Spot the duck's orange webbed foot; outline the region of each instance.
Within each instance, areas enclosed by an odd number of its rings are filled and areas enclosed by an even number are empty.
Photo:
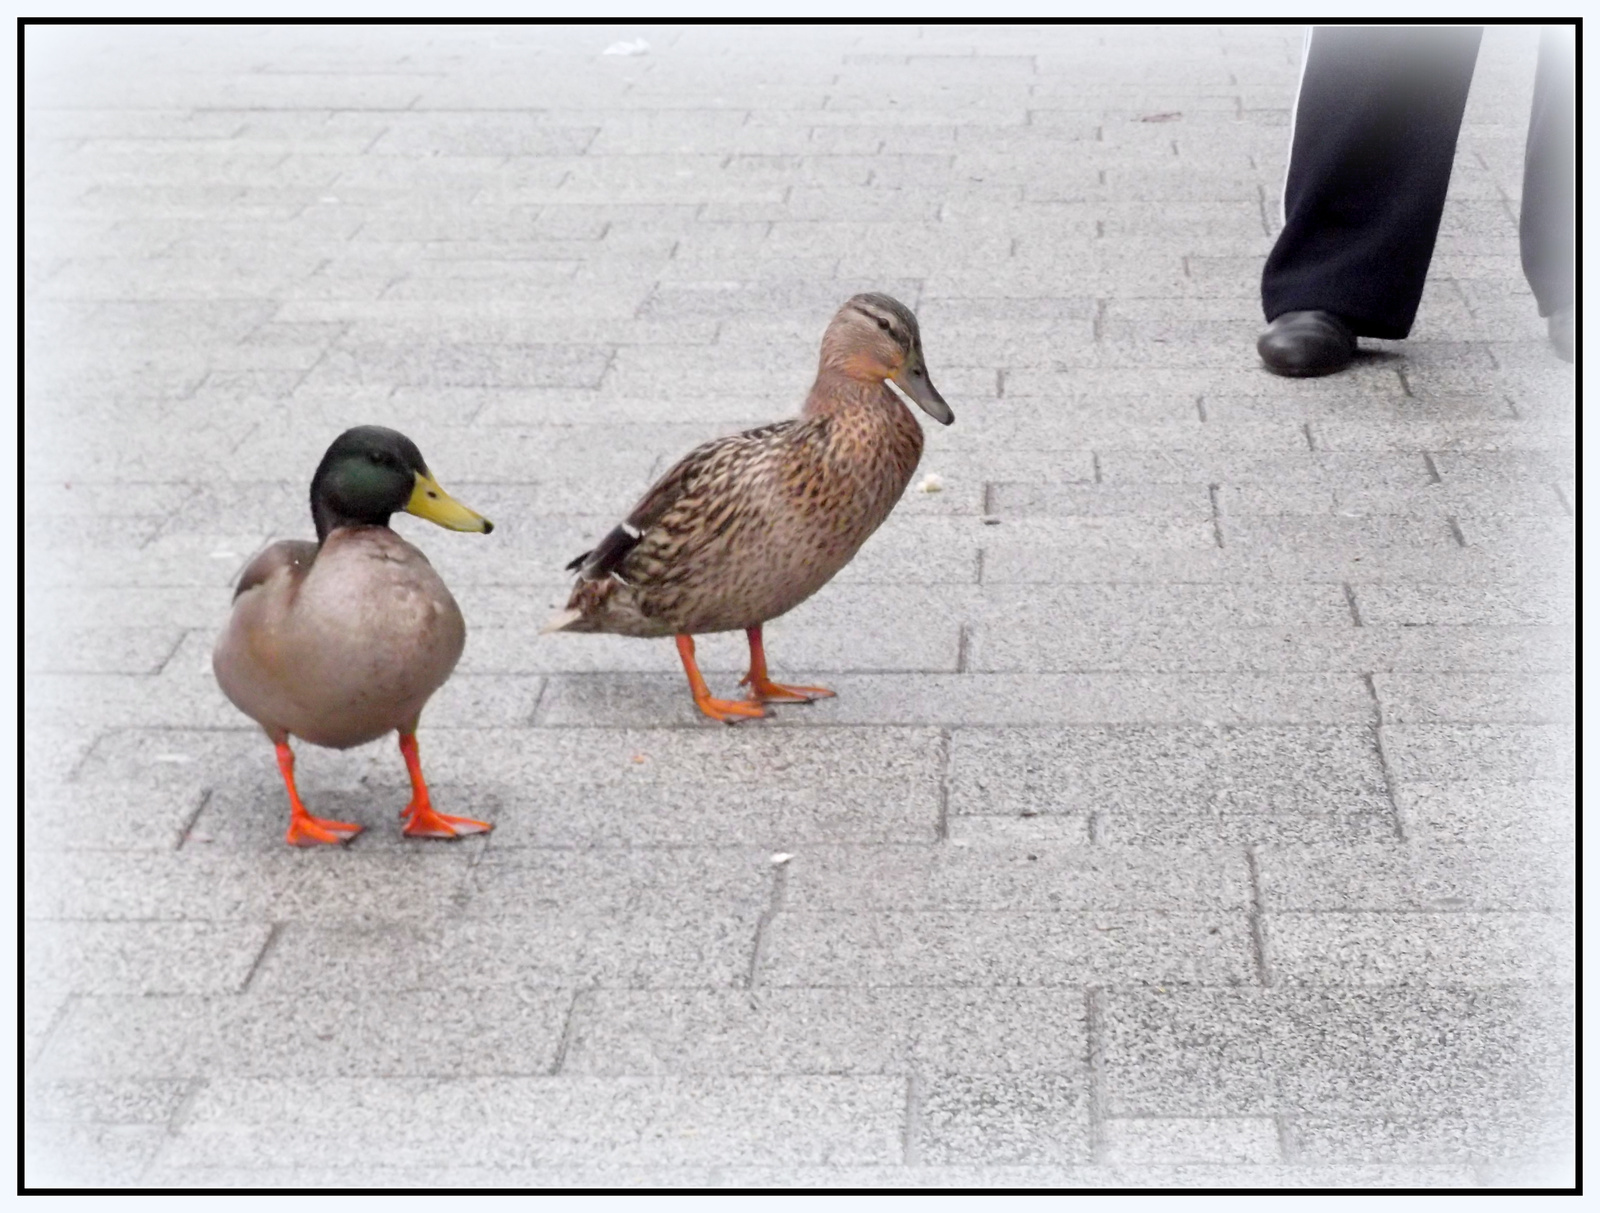
[[[692,636],[679,634],[676,638],[677,647],[686,672],[695,704],[704,715],[719,722],[733,724],[742,719],[765,717],[766,713],[759,703],[712,698],[708,687],[699,671],[695,658],[695,646]]]
[[[817,699],[835,697],[835,692],[821,686],[791,686],[777,683],[768,678],[761,624],[747,630],[750,653],[750,667],[740,684],[751,687],[749,698],[750,702],[811,702]]]
[[[335,845],[346,843],[364,828],[358,824],[317,818],[309,814],[299,796],[293,775],[294,761],[293,754],[286,742],[276,742],[278,763],[290,801],[291,819],[285,837],[287,843],[294,846]]]
[[[399,744],[411,779],[413,790],[412,800],[400,814],[404,821],[402,832],[407,837],[440,838],[452,838],[487,832],[493,828],[491,824],[481,820],[440,814],[432,808],[429,792],[422,775],[418,750],[414,733],[401,732],[399,736]]]
[[[780,684],[764,678],[757,680],[748,672],[739,685],[750,685],[749,702],[811,702],[824,698],[836,697],[836,693],[829,689],[818,686],[801,686]]]
[[[291,845],[304,847],[322,844],[345,844],[365,827],[358,824],[317,818],[303,812],[292,816],[284,839]]]
[[[401,833],[409,837],[450,838],[487,832],[493,828],[491,824],[480,820],[440,814],[427,804],[418,805],[414,802],[401,812],[405,822]]]
[[[714,698],[708,695],[702,697],[697,695],[694,702],[701,712],[712,719],[732,725],[742,719],[762,718],[768,715],[759,703],[746,700],[728,700]]]

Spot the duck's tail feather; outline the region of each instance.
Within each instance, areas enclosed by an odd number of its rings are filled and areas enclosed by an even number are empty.
[[[575,608],[566,608],[555,615],[541,627],[540,634],[544,634],[562,631],[567,629],[583,617],[583,611]]]
[[[641,540],[641,530],[627,521],[615,527],[589,552],[585,553],[568,565],[568,569],[580,569],[585,579],[596,580],[608,577],[617,572],[630,552]]]

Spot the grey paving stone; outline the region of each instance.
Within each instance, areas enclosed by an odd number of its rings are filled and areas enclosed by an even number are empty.
[[[1352,551],[1361,555],[1381,548],[1421,548],[1448,547],[1458,542],[1446,520],[1399,515],[1357,517],[1286,516],[1281,518],[1258,515],[1228,518],[1221,523],[1222,545],[1273,550],[1292,550],[1302,554],[1314,554],[1326,549]]]
[[[69,587],[210,587],[218,590],[230,585],[248,558],[266,544],[267,535],[259,531],[229,534],[157,536],[140,548],[121,547],[95,551],[85,549],[52,553],[53,558],[30,569],[30,589],[59,589]]]
[[[1463,1107],[1495,1108],[1493,1115],[1517,1116],[1519,1109],[1546,1107],[1566,1098],[1572,1031],[1570,994],[1557,988],[1396,986],[1347,989],[1332,987],[1293,990],[1135,989],[1107,991],[1104,1041],[1106,1108],[1110,1116],[1267,1115],[1277,1112],[1419,1116],[1458,1114]]]
[[[1020,987],[987,989],[872,986],[834,988],[762,987],[747,991],[695,989],[644,991],[599,990],[585,996],[575,1017],[562,1072],[576,1074],[905,1074],[949,1071],[964,1074],[1043,1071],[1081,1076],[1086,1055],[1084,1001],[1058,989]]]
[[[1113,485],[998,483],[991,486],[990,512],[1001,515],[1055,514],[1073,516],[1114,516],[1126,514],[1151,514],[1209,521],[1213,513],[1206,486],[1144,486],[1137,489]]]
[[[1248,925],[1242,915],[1218,911],[1208,914],[1109,910],[1090,912],[843,912],[783,911],[771,923],[758,979],[769,985],[929,985],[933,986],[1082,985],[1111,981],[1162,982],[1234,985],[1253,980]]]
[[[1373,720],[1372,702],[1361,680],[1336,674],[1309,677],[1290,687],[1273,678],[1229,674],[1128,674],[1064,674],[844,675],[827,680],[838,697],[776,710],[756,727],[886,725],[1184,724],[1192,722],[1239,724],[1339,723]],[[596,675],[591,677],[551,676],[536,722],[543,727],[685,725],[704,721],[680,679],[657,676]],[[810,677],[800,670],[782,676]]]
[[[32,974],[27,975],[19,1020],[19,1041],[25,1065],[32,1065],[56,1028],[68,1013],[73,997],[62,985],[47,986],[43,981]]]
[[[76,993],[176,994],[238,991],[251,975],[271,932],[264,923],[175,923],[68,921],[35,921],[25,932],[25,963],[31,978],[46,988],[64,989]]]
[[[814,609],[807,612],[809,623],[796,626],[787,619],[764,628],[764,641],[770,663],[822,672],[848,670],[956,671],[960,655],[960,626],[948,621],[906,628],[899,620],[885,620],[874,599],[860,596],[858,610]],[[543,618],[513,627],[472,628],[460,667],[461,674],[672,672],[683,669],[675,648],[668,642],[599,635],[541,636],[536,631]],[[746,673],[749,652],[741,636],[736,643],[697,643],[697,657],[703,673]],[[547,619],[558,607],[541,612]]]
[[[1282,1161],[1277,1123],[1271,1118],[1148,1118],[1108,1119],[1102,1124],[1107,1162],[1132,1170],[1149,1166],[1240,1165],[1269,1166]]]
[[[1564,516],[1536,517],[1491,516],[1463,517],[1459,524],[1467,546],[1490,548],[1502,547],[1527,548],[1544,554],[1570,553],[1576,546],[1575,520]]]
[[[1495,911],[1561,910],[1571,907],[1570,861],[1558,856],[1511,852],[1487,842],[1467,844],[1422,841],[1401,845],[1340,849],[1320,847],[1263,849],[1256,858],[1262,907],[1271,910],[1388,910],[1414,912],[1466,910]]]
[[[463,804],[497,824],[500,845],[782,844],[813,840],[930,841],[938,818],[939,740],[937,730],[890,728],[864,730],[847,738],[828,730],[809,733],[683,729],[543,731],[533,746],[526,730],[462,730],[449,745],[424,745],[424,766],[437,802],[448,812],[460,788]],[[251,850],[278,849],[286,819],[282,788],[264,738],[252,731],[164,734],[155,746],[141,729],[109,734],[84,766],[87,777],[130,779],[162,788],[184,782],[196,769],[215,773],[217,792],[191,837],[229,837],[208,815],[249,815]],[[305,746],[297,750],[297,779],[308,804],[376,824],[351,846],[400,846],[373,814],[399,811],[408,793],[392,746],[386,739],[344,754]],[[752,780],[764,790],[758,798],[747,794]]]
[[[919,1092],[921,1108],[915,1147],[924,1162],[936,1165],[980,1161],[993,1164],[1056,1164],[1089,1162],[1091,1155],[1087,1081],[1081,1076],[1031,1073],[1022,1075],[939,1075],[928,1080]]]
[[[1494,841],[1516,848],[1535,848],[1549,845],[1570,851],[1576,824],[1576,790],[1570,782],[1544,781],[1483,783],[1417,781],[1404,783],[1395,789],[1396,802],[1411,836],[1424,840],[1469,842]]]
[[[943,439],[934,434],[920,468],[923,475],[931,471],[951,480],[962,478],[985,482],[1002,479],[1025,477],[1030,480],[1051,483],[1088,483],[1094,480],[1094,454],[1087,450],[1024,449],[974,446],[952,449],[934,445]],[[1058,552],[1057,559],[1072,556],[1071,547],[1083,545],[1083,538],[1073,545],[1073,535],[1088,537],[1092,543],[1093,530],[1084,528],[1075,520],[1040,518],[1031,520],[1022,533],[1034,538],[1045,537],[1056,547],[1069,549]],[[995,536],[989,535],[984,538],[985,547],[991,546]],[[1185,539],[1192,543],[1193,535],[1186,535]]]
[[[29,1119],[37,1123],[117,1124],[166,1125],[178,1110],[194,1086],[186,1080],[108,1079],[60,1080],[34,1080],[24,1085],[24,1101]]]
[[[815,912],[926,910],[978,911],[1140,909],[1180,910],[1247,909],[1250,901],[1249,876],[1242,853],[1231,851],[1128,850],[1104,851],[1091,847],[1054,845],[1041,838],[1038,842],[956,847],[824,847],[800,852],[786,867],[784,911]]]
[[[67,517],[133,515],[147,516],[164,515],[181,508],[195,494],[195,486],[186,482],[131,483],[115,481],[67,481],[35,479],[25,473],[27,488],[24,510],[26,519],[42,518],[53,524]]]
[[[455,388],[472,404],[474,422],[489,426],[526,426],[577,421],[610,425],[644,423],[660,415],[661,398],[648,394],[625,397],[603,386],[598,390]],[[784,412],[791,411],[792,400],[756,398],[753,394],[723,395],[702,391],[686,393],[673,403],[674,415],[681,421],[716,425],[719,434],[742,431],[781,417]],[[401,389],[391,398],[397,403],[419,405],[439,398],[439,392],[416,396],[411,389]],[[560,468],[542,467],[536,483],[552,480],[587,478],[559,475]],[[539,513],[585,513],[594,511],[572,506],[543,509]],[[614,494],[620,486],[605,485]]]
[[[1381,684],[1391,698],[1398,687],[1448,688],[1457,683],[1474,689],[1539,685],[1541,671],[1549,671],[1556,685],[1572,664],[1570,641],[1554,628],[1476,627],[1323,627],[1301,624],[1285,627],[1085,627],[1066,632],[975,623],[968,628],[967,668],[976,671],[1049,670],[1242,671],[1396,671]],[[1486,710],[1504,714],[1515,709],[1515,700],[1491,700]],[[1504,670],[1529,671],[1520,677],[1495,673]],[[1485,671],[1458,675],[1445,672],[1458,670]],[[1441,712],[1462,711],[1441,705]]]
[[[1271,913],[1262,918],[1263,942],[1275,982],[1290,984],[1357,986],[1401,984],[1503,985],[1516,982],[1571,983],[1575,956],[1573,921],[1569,916],[1524,914]]]
[[[196,922],[347,921],[375,903],[384,905],[387,919],[428,919],[457,912],[465,898],[469,870],[477,853],[460,848],[410,848],[399,854],[322,849],[303,851],[287,847],[248,854],[220,852],[217,843],[199,841],[192,830],[183,850],[127,850],[120,846],[92,851],[36,849],[25,855],[24,917],[28,919],[85,919],[99,921],[185,921]]]
[[[320,1080],[255,1079],[204,1088],[161,1160],[168,1167],[280,1167],[297,1163],[299,1147],[265,1130],[288,1116],[310,1134],[336,1132],[370,1167],[494,1167],[571,1164],[724,1165],[758,1159],[767,1164],[879,1165],[900,1160],[905,1081],[893,1078],[797,1076],[759,1079],[619,1078],[388,1079]],[[374,1119],[368,1110],[390,1109]]]
[[[163,533],[191,532],[202,518],[206,530],[219,536],[257,534],[314,537],[308,499],[309,471],[304,484],[283,480],[259,481],[240,481],[224,485],[196,485],[182,512],[169,517]],[[221,620],[228,605],[228,597],[220,597],[209,604],[212,609],[210,618]],[[326,432],[329,443],[339,431],[330,427]],[[229,550],[229,545],[222,542],[215,550]],[[242,554],[246,558],[254,554],[247,552]]]
[[[947,818],[944,824],[947,839],[953,847],[973,846],[994,847],[1021,846],[1034,851],[1040,845],[1084,846],[1090,842],[1088,816],[1061,815],[1046,817],[1035,814],[1031,816],[1003,817],[958,816]]]
[[[1558,675],[1535,677],[1479,673],[1464,675],[1375,674],[1374,685],[1387,724],[1475,723],[1553,723],[1573,720],[1576,707],[1576,687],[1572,679]]]
[[[1534,1113],[1529,1115],[1445,1116],[1426,1118],[1294,1117],[1293,1132],[1298,1158],[1307,1163],[1335,1162],[1358,1156],[1384,1162],[1417,1163],[1490,1160],[1524,1157],[1555,1159],[1574,1145],[1574,1121],[1560,1116]]]
[[[744,917],[757,915],[770,904],[773,865],[769,853],[757,849],[726,847],[673,849],[652,853],[637,849],[580,851],[529,849],[493,850],[471,869],[468,898],[462,900],[462,913],[477,920],[549,917],[554,907],[581,903],[597,918],[613,915],[677,915],[701,899],[714,910]]]
[[[457,385],[557,387],[597,387],[610,355],[604,350],[579,347],[529,345],[469,346],[454,344],[448,346],[416,347],[363,346],[338,351],[321,362],[306,378],[305,385],[328,388],[374,384],[420,386]],[[474,293],[485,293],[481,283],[472,283]],[[529,291],[544,292],[537,284],[530,284]]]
[[[1341,493],[1335,489],[1336,510],[1352,512],[1441,514],[1459,517],[1464,532],[1473,515],[1484,518],[1556,517],[1565,512],[1560,497],[1551,485],[1524,481],[1506,483],[1491,489],[1444,480],[1423,488],[1394,491],[1372,490]]]
[[[386,117],[381,134],[359,150],[375,155],[414,156],[558,156],[581,152],[592,139],[594,127],[562,127],[528,122],[523,115],[485,111],[452,113],[435,111]]]
[[[1398,835],[1394,814],[1377,805],[1369,810],[1323,812],[1288,809],[1220,809],[1201,803],[1181,812],[1113,809],[1087,822],[1097,842],[1108,847],[1180,847],[1191,845],[1198,835],[1205,846],[1249,846],[1323,844],[1347,845],[1390,841]]]
[[[1355,584],[1354,595],[1363,623],[1406,626],[1435,625],[1571,625],[1574,620],[1575,603],[1570,593],[1558,584],[1480,585],[1469,588],[1424,581],[1388,581],[1378,584]]]
[[[1446,451],[1435,454],[1432,458],[1440,476],[1447,483],[1487,481],[1491,483],[1514,477],[1547,481],[1570,477],[1575,457],[1571,448],[1561,451]]]
[[[172,784],[158,792],[120,782],[26,783],[22,798],[23,848],[41,854],[78,851],[169,852],[175,849],[203,806],[206,790],[202,783]],[[29,763],[29,777],[35,776],[35,766]]]
[[[389,1187],[602,1188],[861,1189],[1148,1189],[1241,1187],[1259,1189],[1478,1188],[1480,1170],[1466,1165],[1373,1165],[1116,1167],[1026,1165],[1004,1166],[736,1166],[552,1166],[533,1169],[451,1167],[384,1169],[361,1168],[266,1168],[170,1167],[159,1161],[145,1174],[148,1185],[164,1187]],[[1512,1180],[1529,1175],[1546,1179],[1552,1173],[1547,1169],[1507,1169]]]
[[[1495,450],[1570,450],[1573,439],[1571,426],[1524,421],[1453,421],[1449,423],[1427,422],[1375,424],[1370,420],[1327,419],[1309,423],[1316,448],[1331,451],[1394,450],[1426,450],[1432,452]]]
[[[24,525],[24,544],[32,547],[25,566],[30,573],[66,553],[91,559],[107,551],[135,549],[147,542],[160,530],[163,521],[154,517],[128,518],[87,516],[67,519],[48,524],[32,518]]]
[[[147,675],[85,674],[39,674],[24,677],[24,693],[30,698],[34,718],[39,724],[78,722],[79,726],[90,729],[134,725],[147,718],[147,704],[152,695],[159,694],[170,701],[170,723],[195,727],[224,725],[232,708],[216,686],[187,675],[163,679]]]
[[[985,588],[983,599],[971,613],[981,628],[1020,634],[1046,632],[1059,620],[1070,619],[1078,626],[1125,629],[1188,628],[1199,630],[1266,627],[1287,624],[1345,628],[1352,622],[1344,592],[1337,584],[1205,583],[1115,582],[1105,583],[1041,585],[1024,588],[1005,584]]]
[[[68,729],[32,723],[24,732],[23,760],[26,777],[38,789],[54,788],[73,775],[83,763],[100,736],[94,730]],[[25,787],[25,792],[33,790]]]
[[[355,980],[393,990],[469,989],[586,984],[633,987],[684,985],[738,986],[747,978],[759,915],[705,900],[700,906],[688,901],[675,913],[634,912],[605,916],[584,909],[513,919],[439,919],[428,922],[288,924],[256,976],[255,985],[264,991],[335,991]]]
[[[1029,539],[1014,543],[1003,524],[983,547],[983,583],[1051,584],[1090,581],[1147,582],[1219,582],[1268,580],[1359,584],[1362,580],[1392,582],[1417,577],[1434,599],[1464,597],[1461,587],[1471,583],[1479,596],[1496,583],[1526,583],[1551,576],[1551,562],[1521,554],[1443,545],[1435,547],[1343,548],[1325,547],[1312,551],[1203,547],[1068,549],[1055,551],[1048,565],[1039,559],[1039,543]],[[1547,613],[1535,607],[1473,613],[1470,609],[1445,622],[1508,624],[1538,622],[1545,614],[1562,614],[1562,608]],[[1521,593],[1500,595],[1515,602]],[[1376,622],[1407,622],[1386,617]]]
[[[1571,1153],[1557,1153],[1548,1157],[1532,1160],[1520,1159],[1481,1164],[1473,1170],[1482,1186],[1496,1188],[1559,1188],[1575,1190],[1577,1186],[1576,1156]]]
[[[525,985],[499,989],[366,990],[298,991],[288,995],[253,992],[243,997],[89,998],[79,1000],[46,1049],[37,1071],[45,1081],[221,1079],[227,1086],[247,1078],[336,1077],[427,1075],[443,1079],[474,1075],[545,1074],[555,1061],[571,1000],[568,990]]]
[[[685,285],[657,290],[639,310],[637,318],[659,320],[735,319],[760,302],[759,312],[775,312],[809,318],[809,326],[803,329],[815,343],[836,309],[858,289],[873,289],[890,295],[915,308],[920,286],[914,279],[894,278],[871,283],[842,279],[824,282],[800,279],[749,284],[711,283],[698,286]]]
[[[1009,815],[1030,811],[1041,814],[1100,812],[1181,813],[1206,812],[1322,814],[1357,811],[1380,813],[1388,806],[1372,730],[1354,726],[1169,728],[1138,726],[1122,728],[958,730],[951,736],[950,809],[952,815]]]
[[[1100,466],[1106,483],[1266,483],[1280,485],[1326,480],[1346,488],[1418,488],[1432,481],[1420,453],[1377,454],[1307,451],[1297,456],[1272,456],[1248,452],[1231,456],[1223,452],[1168,450],[1111,450],[1100,452]]]
[[[112,1188],[136,1186],[167,1141],[165,1126],[113,1124],[75,1124],[43,1123],[30,1127],[23,1153],[19,1180],[33,1190],[53,1188]]]
[[[1571,726],[1551,725],[1479,724],[1383,726],[1384,749],[1396,778],[1402,783],[1414,780],[1430,782],[1457,780],[1560,780],[1572,778],[1577,754],[1575,733]]]

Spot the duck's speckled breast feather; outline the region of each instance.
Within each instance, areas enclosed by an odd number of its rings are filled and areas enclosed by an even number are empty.
[[[463,650],[466,624],[452,595],[422,553],[387,527],[337,529],[320,548],[298,542],[275,545],[252,562],[213,655],[214,670],[225,695],[276,738],[290,734],[320,745],[342,748],[363,743],[414,721],[431,695],[449,678]]]

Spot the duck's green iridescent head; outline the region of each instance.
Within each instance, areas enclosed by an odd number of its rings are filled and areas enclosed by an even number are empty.
[[[386,526],[394,512],[408,512],[451,530],[490,533],[494,525],[447,494],[433,477],[414,442],[398,432],[381,426],[360,426],[345,431],[329,446],[311,482],[311,505],[319,541],[339,527],[362,525]]]

